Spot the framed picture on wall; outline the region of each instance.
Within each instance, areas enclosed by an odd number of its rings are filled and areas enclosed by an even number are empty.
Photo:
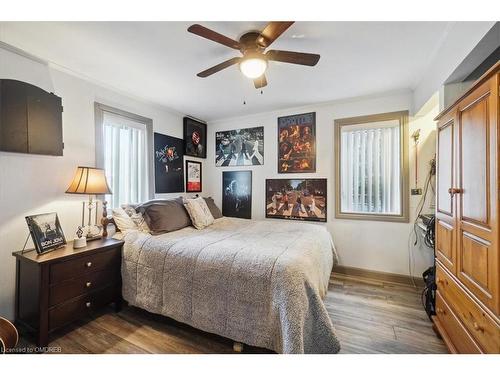
[[[183,120],[184,143],[185,149],[184,148],[185,155],[190,156],[202,158],[206,158],[207,136],[207,126],[206,124],[188,117],[184,117]]]
[[[222,212],[223,216],[251,219],[252,199],[252,171],[228,171],[223,173],[222,190]]]
[[[185,161],[186,185],[186,192],[193,193],[202,191],[202,163],[200,162],[189,160]]]
[[[178,138],[173,137],[158,133],[154,133],[154,147],[155,169],[155,193],[169,193],[184,192],[183,152],[184,149],[183,140]]]
[[[308,221],[327,222],[327,179],[266,179],[266,218],[271,218]]]
[[[264,165],[264,127],[260,127],[246,128],[233,130],[216,132],[216,156],[215,163],[217,167],[236,166]]]
[[[316,170],[316,138],[315,131],[316,125],[315,112],[311,112],[278,118],[278,173],[314,173]]]

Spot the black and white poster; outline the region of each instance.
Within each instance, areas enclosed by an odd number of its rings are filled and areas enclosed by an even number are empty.
[[[260,127],[245,128],[234,130],[216,132],[216,158],[215,163],[217,167],[236,166],[264,165],[264,127]]]
[[[158,133],[154,133],[154,147],[155,169],[155,193],[169,193],[184,192],[183,154],[184,146],[183,140],[181,139],[165,135]]]
[[[59,247],[67,243],[58,218],[57,213],[47,213],[45,214],[32,215],[25,217],[37,253],[42,253]]]
[[[228,171],[223,173],[223,180],[222,189],[223,187],[222,212],[223,216],[251,219],[252,187],[252,171]]]

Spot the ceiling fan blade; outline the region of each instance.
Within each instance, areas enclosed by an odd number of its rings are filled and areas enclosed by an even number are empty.
[[[293,21],[285,22],[277,21],[273,21],[268,24],[260,34],[257,41],[258,44],[265,48],[269,46],[283,33],[294,23]]]
[[[241,59],[241,57],[235,57],[233,58],[225,61],[221,63],[203,71],[197,74],[198,77],[200,77],[204,78],[209,76],[222,70],[230,66],[238,63]]]
[[[320,55],[316,54],[305,53],[289,51],[275,50],[269,50],[265,55],[268,60],[296,64],[311,66],[315,66],[320,59]]]
[[[225,36],[207,28],[198,24],[193,24],[188,28],[188,32],[190,32],[197,35],[210,40],[234,49],[239,50],[241,49],[241,45],[239,42]]]
[[[265,74],[263,74],[263,75],[255,79],[254,80],[254,85],[256,89],[258,89],[266,86],[267,84],[267,82]]]

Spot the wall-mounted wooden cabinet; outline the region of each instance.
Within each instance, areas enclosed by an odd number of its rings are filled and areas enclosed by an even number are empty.
[[[0,79],[0,151],[63,156],[62,111],[61,98],[30,84],[14,80]]]
[[[463,97],[437,117],[437,196],[436,215],[437,303],[435,323],[451,352],[471,352],[500,353],[500,253],[499,249],[500,235],[500,209],[498,193],[500,189],[499,161],[500,143],[498,136],[500,129],[499,119],[500,113],[499,103],[500,62],[481,77]]]

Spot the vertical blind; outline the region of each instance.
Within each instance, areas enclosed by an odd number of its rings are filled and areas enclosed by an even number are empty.
[[[111,208],[119,207],[121,204],[142,202],[147,200],[149,188],[148,183],[147,152],[147,129],[146,124],[135,121],[127,117],[104,111],[103,114],[103,135],[104,157],[104,167],[107,179],[113,194],[106,196],[106,200],[110,203]]]
[[[366,125],[350,125],[342,127],[341,136],[341,206],[342,212],[355,213],[401,214],[401,169],[400,128],[399,121],[385,121]]]

